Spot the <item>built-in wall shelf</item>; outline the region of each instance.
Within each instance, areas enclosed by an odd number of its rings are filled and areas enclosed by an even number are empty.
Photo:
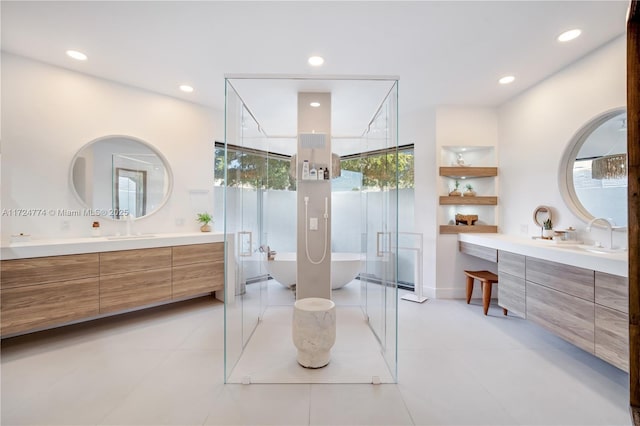
[[[439,172],[440,176],[444,176],[452,178],[458,178],[483,177],[494,177],[498,175],[498,171],[497,167],[467,167],[453,166],[451,167],[440,167]]]
[[[483,205],[494,206],[498,204],[497,196],[440,196],[439,201],[439,205]]]
[[[447,234],[470,233],[497,233],[497,225],[440,225],[440,234]]]

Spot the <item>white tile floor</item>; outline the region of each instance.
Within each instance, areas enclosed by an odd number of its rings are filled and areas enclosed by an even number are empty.
[[[294,384],[223,385],[223,305],[210,297],[167,307],[2,341],[1,368],[1,421],[2,425],[35,424],[116,425],[204,424],[341,425],[369,424],[390,425],[630,425],[628,410],[628,375],[523,320],[502,316],[500,308],[492,306],[489,317],[484,317],[479,303],[468,305],[458,300],[431,300],[423,304],[399,301],[399,381],[398,385]]]

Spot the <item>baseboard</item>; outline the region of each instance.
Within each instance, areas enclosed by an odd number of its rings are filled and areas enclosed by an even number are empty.
[[[436,299],[466,299],[466,288],[448,287],[436,287],[438,288],[424,286],[423,289],[423,295],[429,298]],[[477,288],[472,297],[473,300],[482,300],[482,294]],[[492,299],[498,298],[495,290]]]

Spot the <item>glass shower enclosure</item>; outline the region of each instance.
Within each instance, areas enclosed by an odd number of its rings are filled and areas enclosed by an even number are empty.
[[[224,375],[226,383],[392,383],[397,382],[398,224],[398,181],[397,146],[398,80],[393,77],[352,77],[268,76],[260,77],[238,75],[225,78],[225,130],[224,153],[215,159],[224,164],[224,183],[215,189],[224,200],[225,256],[224,326],[225,352]],[[324,368],[308,369],[296,364],[296,347],[292,344],[292,320],[298,275],[295,253],[300,240],[297,224],[298,156],[298,96],[300,92],[329,94],[331,101],[331,133],[329,137],[332,156],[330,181],[331,197],[325,204],[330,210],[331,298],[336,305],[336,339],[329,364]],[[380,153],[375,163],[367,160],[372,152]]]

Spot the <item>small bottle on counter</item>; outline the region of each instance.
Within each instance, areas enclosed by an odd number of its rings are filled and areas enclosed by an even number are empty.
[[[324,170],[324,180],[328,180],[330,179],[329,170],[327,166]]]
[[[92,236],[94,237],[98,237],[101,235],[100,224],[98,221],[94,221],[92,224]]]

